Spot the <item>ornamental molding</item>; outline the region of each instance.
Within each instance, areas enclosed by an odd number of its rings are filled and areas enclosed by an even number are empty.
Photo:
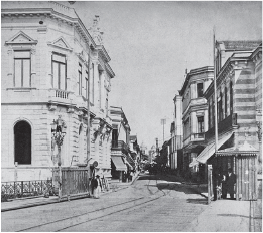
[[[62,35],[61,37],[60,37],[57,39],[53,41],[49,42],[47,42],[48,45],[56,47],[62,49],[71,51],[73,50],[68,43],[63,37]]]
[[[38,41],[33,39],[22,31],[20,31],[12,37],[7,41],[5,43],[8,45],[17,45],[19,44],[34,45],[38,43]]]

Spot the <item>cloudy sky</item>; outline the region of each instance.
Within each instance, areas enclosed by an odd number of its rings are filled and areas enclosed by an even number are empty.
[[[184,78],[185,69],[193,69],[213,64],[212,52],[213,40],[213,27],[215,27],[217,40],[262,40],[262,2],[206,2],[153,1],[149,2],[135,1],[124,2],[114,1],[77,1],[73,6],[87,28],[91,26],[95,15],[100,15],[100,27],[104,32],[104,45],[111,58],[110,64],[116,75],[112,82],[112,90],[109,97],[110,105],[122,107],[131,127],[131,134],[137,134],[139,144],[143,143],[149,148],[155,144],[155,138],[159,137],[160,145],[163,141],[163,128],[161,124],[161,119],[167,118],[164,130],[164,140],[169,139],[170,133],[170,125],[173,120],[173,98],[181,88]]]

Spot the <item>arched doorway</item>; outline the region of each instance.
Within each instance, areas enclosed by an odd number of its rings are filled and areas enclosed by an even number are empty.
[[[14,127],[14,150],[15,154],[14,158],[14,162],[16,162],[19,164],[27,164],[25,165],[31,164],[31,128],[29,124],[25,121],[20,121],[16,123]]]

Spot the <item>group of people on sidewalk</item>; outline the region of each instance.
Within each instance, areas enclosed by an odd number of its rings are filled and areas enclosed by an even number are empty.
[[[235,192],[236,176],[231,168],[229,168],[227,174],[218,172],[218,174],[215,174],[214,179],[214,186],[213,184],[214,190],[214,199],[217,200],[222,198],[224,199],[228,198],[227,197],[228,192],[230,195],[230,199],[234,200]]]

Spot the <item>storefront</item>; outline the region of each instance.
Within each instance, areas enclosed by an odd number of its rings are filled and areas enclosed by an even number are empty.
[[[230,148],[223,150],[217,152],[215,160],[217,164],[217,168],[222,171],[218,172],[227,172],[227,168],[231,168],[236,176],[236,200],[256,200],[258,195],[257,190],[257,159],[259,152],[245,141],[241,147],[237,148]]]

